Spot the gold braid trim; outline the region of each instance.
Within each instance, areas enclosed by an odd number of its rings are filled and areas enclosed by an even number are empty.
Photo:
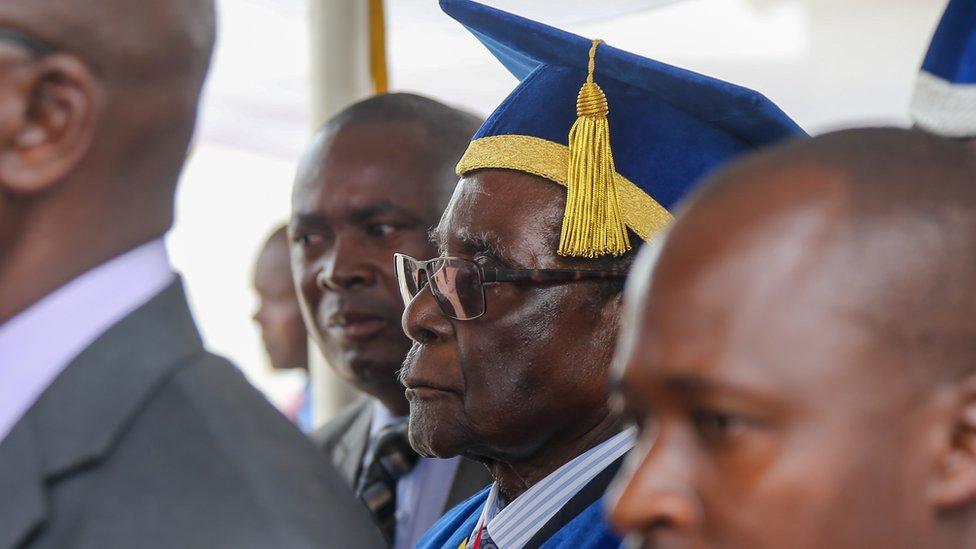
[[[545,178],[566,187],[570,152],[568,146],[535,137],[519,135],[499,135],[473,140],[457,166],[458,175],[463,176],[475,170],[496,168],[517,170]],[[626,225],[643,240],[647,240],[668,226],[675,219],[669,211],[624,176],[615,171],[614,178],[622,217]]]

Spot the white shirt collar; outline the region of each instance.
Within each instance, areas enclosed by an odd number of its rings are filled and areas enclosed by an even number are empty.
[[[596,476],[631,449],[635,444],[636,428],[630,427],[575,458],[535,484],[507,505],[503,504],[497,483],[493,484],[481,516],[469,539],[473,539],[486,524],[493,542],[501,549],[519,549],[565,505]]]
[[[111,327],[167,287],[175,278],[163,239],[158,239],[129,251],[81,275],[48,295],[0,326],[0,443],[57,376],[86,348]]]
[[[370,430],[370,440],[372,441],[381,430],[386,427],[406,420],[408,416],[396,416],[377,399],[373,398],[373,406]]]
[[[366,449],[362,458],[361,467],[364,471],[369,464],[367,462],[372,448],[378,434],[384,427],[408,420],[408,416],[396,416],[377,399],[373,397],[372,402],[372,413],[369,437]]]

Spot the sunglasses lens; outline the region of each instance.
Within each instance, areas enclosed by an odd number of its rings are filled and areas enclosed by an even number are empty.
[[[480,274],[477,266],[469,261],[452,258],[446,258],[432,263],[431,289],[443,312],[450,317],[460,320],[469,320],[481,316],[485,311],[485,303]]]

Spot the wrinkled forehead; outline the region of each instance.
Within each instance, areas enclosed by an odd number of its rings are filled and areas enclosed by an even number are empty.
[[[538,267],[542,268],[560,262],[556,253],[566,193],[557,184],[539,177],[515,171],[491,169],[474,172],[460,180],[449,205],[433,234],[433,238],[440,252],[451,255],[472,256],[487,251],[502,261],[509,261],[515,266]]]

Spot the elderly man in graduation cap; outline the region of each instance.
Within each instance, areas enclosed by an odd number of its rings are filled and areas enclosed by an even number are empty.
[[[634,433],[611,408],[605,379],[616,341],[623,283],[636,247],[672,222],[670,210],[701,176],[739,154],[804,133],[779,108],[754,91],[647,59],[473,2],[442,0],[441,7],[475,34],[521,82],[478,131],[458,167],[460,180],[450,205],[433,234],[441,256],[426,262],[398,254],[395,261],[406,308],[402,325],[414,343],[401,375],[410,404],[410,440],[419,453],[436,457],[467,456],[487,464],[496,482],[442,517],[418,546],[431,548],[614,547],[620,542],[604,522],[600,500],[623,455],[634,445]]]
[[[917,80],[911,105],[911,115],[916,125],[923,130],[946,138],[966,141],[976,151],[976,0],[950,0],[945,12],[934,35]]]

